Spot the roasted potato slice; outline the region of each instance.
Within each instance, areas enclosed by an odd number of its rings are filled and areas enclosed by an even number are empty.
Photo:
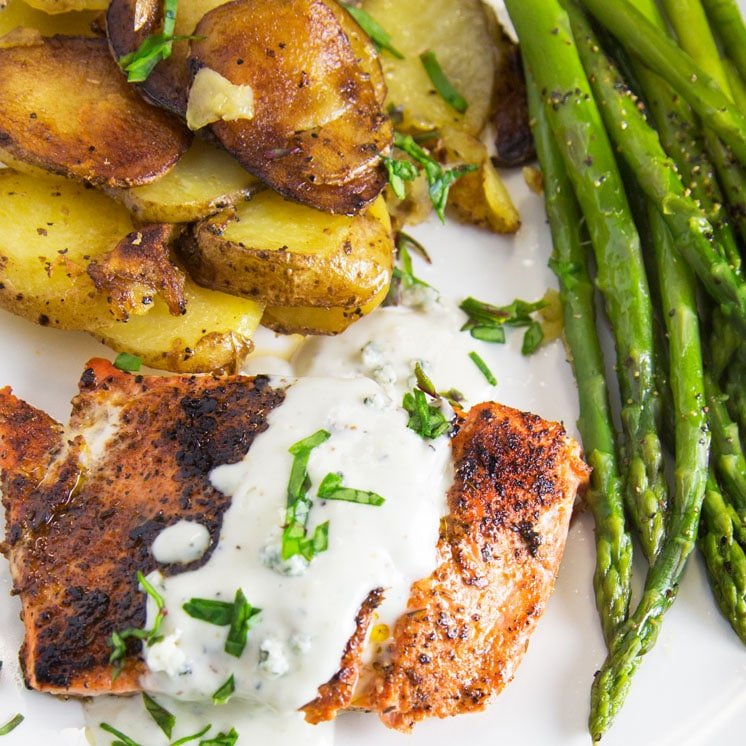
[[[126,82],[111,57],[105,39],[72,37],[53,37],[33,45],[0,49],[0,160],[7,156],[46,170],[101,185],[122,187],[147,183],[166,173],[187,150],[191,138],[188,131],[169,115],[146,104]]]
[[[370,303],[390,282],[393,257],[393,245],[385,206],[380,199],[365,213],[354,217],[335,216],[284,200],[274,192],[267,191],[258,194],[250,201],[198,224],[182,248],[182,255],[191,274],[200,284],[260,301],[271,306],[298,306],[328,309],[334,307],[352,310]]]
[[[118,352],[127,352],[138,356],[150,367],[185,373],[216,371],[238,372],[241,364],[252,348],[251,338],[261,319],[263,306],[253,301],[200,287],[187,277],[184,288],[186,312],[183,316],[173,316],[163,299],[156,298],[153,308],[147,315],[131,317],[127,323],[112,321],[107,327],[97,329],[92,335]]]
[[[481,131],[488,118],[494,85],[495,46],[488,29],[484,10],[479,0],[364,0],[362,8],[385,27],[391,36],[393,46],[403,54],[404,60],[385,52],[381,55],[390,106],[400,107],[403,118],[401,128],[408,131],[426,131],[453,125],[474,136]],[[437,94],[418,56],[432,49],[446,75],[469,105],[462,115],[452,108]]]
[[[75,182],[59,178],[40,179],[3,169],[0,173],[0,307],[44,325],[90,332],[117,350],[137,354],[150,365],[177,371],[232,369],[240,357],[250,350],[249,338],[261,318],[262,306],[255,302],[201,288],[187,278],[181,291],[186,314],[173,316],[160,294],[149,298],[145,304],[147,313],[131,317],[127,323],[115,322],[108,296],[98,291],[87,270],[92,262],[104,263],[124,237],[133,231],[131,217],[125,208],[103,194]],[[120,272],[119,279],[124,280],[127,272]]]
[[[125,205],[139,221],[159,223],[164,222],[181,223],[194,222],[220,211],[264,188],[262,183],[222,150],[196,138],[186,155],[164,176],[149,184],[128,189],[109,189],[110,195]]]
[[[368,303],[363,306],[350,309],[335,307],[329,308],[291,307],[269,307],[265,309],[261,324],[275,331],[284,334],[327,335],[334,335],[342,332],[355,322],[379,306],[387,295],[388,287],[386,287]]]
[[[355,214],[379,194],[386,180],[379,155],[391,145],[392,125],[382,113],[377,91],[363,65],[357,62],[356,52],[340,23],[337,15],[324,0],[236,0],[209,12],[198,25],[191,46],[190,65],[195,76],[205,67],[215,71],[234,86],[248,86],[253,90],[254,112],[252,119],[219,120],[210,125],[211,132],[241,164],[286,197],[334,213]]]
[[[8,0],[4,8],[0,2],[0,38],[16,29],[21,28],[37,30],[42,36],[51,36],[57,34],[92,36],[91,24],[99,13],[93,12],[70,12],[52,16],[47,13],[32,7],[22,0]]]
[[[67,13],[73,11],[101,11],[106,10],[108,4],[108,0],[24,0],[33,8],[48,14],[58,14]]]
[[[448,164],[461,163],[470,163],[479,165],[477,170],[464,176],[454,183],[449,193],[448,208],[461,221],[489,229],[497,233],[515,233],[521,225],[520,216],[500,176],[489,157],[485,146],[477,139],[455,128],[445,128],[441,134],[439,153]]]
[[[136,50],[147,37],[161,31],[163,19],[163,0],[111,0],[106,17],[106,30],[113,54],[117,59]],[[145,97],[155,104],[184,118],[186,111],[188,90],[190,79],[187,61],[189,46],[186,40],[174,43],[171,56],[158,64],[145,81],[137,85]],[[204,14],[229,0],[190,0],[179,3],[176,17],[175,36],[191,36]]]
[[[105,297],[98,293],[86,270],[91,259],[112,250],[121,239],[133,229],[131,218],[126,209],[111,200],[103,194],[77,183],[59,178],[40,179],[8,170],[0,171],[0,306],[16,314],[41,324],[69,329],[84,329],[108,324],[112,318]]]

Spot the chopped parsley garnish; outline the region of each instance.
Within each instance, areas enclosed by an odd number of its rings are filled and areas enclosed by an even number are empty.
[[[356,22],[369,37],[379,50],[383,49],[389,52],[395,57],[399,59],[404,59],[404,55],[395,48],[391,43],[391,36],[380,24],[367,13],[361,9],[351,4],[342,2],[341,4],[353,18]]]
[[[181,606],[190,617],[218,626],[230,626],[224,648],[225,652],[236,657],[240,657],[246,645],[248,632],[252,625],[252,621],[262,610],[252,606],[247,600],[241,588],[236,591],[233,603],[207,599],[193,598]]]
[[[464,114],[468,108],[468,104],[466,100],[455,88],[443,71],[439,63],[435,54],[432,50],[424,51],[419,57],[427,74],[438,93],[446,102],[450,106],[459,113]]]
[[[229,678],[213,693],[212,698],[213,703],[217,705],[226,703],[235,692],[235,681],[234,676],[232,673]]]
[[[469,353],[469,357],[484,376],[488,383],[493,386],[497,384],[497,380],[485,362],[476,352],[473,351]]]
[[[145,708],[155,722],[164,734],[169,738],[171,737],[173,728],[175,724],[175,716],[170,712],[161,706],[156,700],[146,693],[144,691],[142,695]]]
[[[9,734],[23,722],[25,718],[22,714],[19,713],[14,716],[6,723],[0,727],[0,736],[4,736]]]
[[[310,485],[307,469],[309,458],[312,450],[327,440],[331,435],[327,430],[320,430],[312,435],[292,445],[288,450],[294,457],[287,492],[286,524],[283,530],[281,551],[282,559],[286,560],[296,555],[301,555],[308,561],[328,548],[328,521],[316,526],[311,536],[308,535],[307,522],[312,503],[308,496]]]
[[[396,235],[395,243],[397,251],[398,266],[394,267],[392,280],[389,292],[383,305],[399,305],[402,300],[402,290],[408,290],[415,287],[428,288],[437,293],[431,285],[417,277],[414,274],[410,249],[421,256],[429,263],[431,262],[429,255],[421,244],[403,231],[399,231]]]
[[[165,603],[163,598],[153,586],[145,577],[142,572],[138,571],[137,576],[138,582],[155,603],[157,608],[157,614],[151,629],[129,628],[113,632],[108,643],[113,649],[108,661],[114,666],[112,680],[116,679],[121,672],[127,652],[126,647],[126,640],[132,638],[138,639],[144,642],[148,647],[161,640],[160,628],[165,615]]]
[[[182,606],[184,611],[193,618],[210,623],[217,626],[226,626],[230,625],[233,613],[234,603],[215,600],[196,598],[192,598]]]
[[[436,213],[443,223],[445,219],[444,213],[449,191],[453,183],[463,176],[477,169],[477,164],[465,164],[446,169],[439,163],[423,148],[419,145],[411,135],[394,132],[394,146],[408,155],[421,166],[427,179],[429,196]]]
[[[543,299],[532,303],[517,299],[505,306],[499,307],[469,297],[461,303],[460,307],[469,317],[466,323],[462,326],[461,331],[469,331],[473,338],[488,342],[505,343],[505,326],[516,327],[527,327],[523,340],[522,351],[523,355],[529,355],[536,351],[544,338],[544,334],[540,324],[532,318],[532,314],[546,307],[548,302]]]
[[[115,736],[119,740],[112,742],[112,746],[141,746],[138,743],[128,736],[107,723],[103,722],[98,725],[101,729]]]
[[[137,356],[126,353],[119,353],[113,362],[114,366],[120,370],[127,372],[135,372],[139,371],[142,365],[142,360]]]
[[[208,732],[212,726],[209,724],[194,734],[183,737],[173,742],[170,746],[182,746],[185,744],[200,738]],[[200,746],[202,746],[206,741],[200,741]]]
[[[200,741],[199,746],[234,746],[234,745],[238,739],[239,735],[233,727],[228,733],[220,733],[214,737]]]
[[[422,365],[418,362],[415,366],[414,370],[416,382],[419,389],[433,398],[438,398],[439,394],[437,392],[434,384],[424,371]]]
[[[147,36],[136,50],[119,58],[118,64],[127,75],[128,82],[137,83],[145,81],[159,62],[171,56],[173,42],[189,40],[197,37],[189,36],[174,36],[178,0],[164,0],[163,27],[162,32]]]
[[[397,159],[389,157],[384,157],[383,162],[388,174],[388,180],[394,194],[399,200],[403,200],[406,196],[406,181],[412,181],[416,178],[418,171],[416,167],[411,161],[402,159]]]
[[[350,488],[342,486],[342,475],[338,473],[329,473],[324,478],[318,488],[318,497],[325,500],[338,500],[352,502],[364,505],[380,506],[385,502],[385,498],[374,492]]]
[[[432,264],[432,261],[427,251],[423,245],[413,237],[403,231],[398,231],[396,237],[396,246],[399,252],[406,252],[408,255],[410,251],[419,256],[428,264]]]
[[[407,426],[426,439],[434,439],[444,434],[449,430],[450,424],[439,408],[428,404],[426,394],[418,388],[404,395],[402,406],[409,415]]]
[[[531,355],[537,350],[544,338],[544,333],[542,327],[539,323],[534,321],[528,327],[524,335],[521,351],[523,355]]]

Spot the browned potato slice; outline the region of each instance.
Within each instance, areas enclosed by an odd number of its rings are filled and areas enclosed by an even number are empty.
[[[49,14],[60,14],[72,11],[101,11],[107,9],[108,0],[25,0],[31,7]]]
[[[459,163],[470,163],[478,165],[478,169],[466,175],[453,184],[449,193],[448,207],[462,221],[492,230],[497,233],[515,233],[521,225],[520,216],[512,200],[508,191],[489,157],[485,146],[477,139],[457,129],[445,128],[442,132],[440,144],[440,154],[448,164]]]
[[[382,112],[375,87],[358,58],[334,11],[322,0],[237,0],[208,12],[196,29],[189,63],[195,76],[203,66],[217,72],[235,86],[249,86],[253,90],[255,115],[251,119],[219,120],[209,126],[215,136],[245,167],[287,197],[330,212],[355,214],[376,197],[386,182],[379,155],[391,145],[392,127]]]
[[[334,335],[342,332],[353,323],[369,313],[380,305],[388,294],[387,286],[368,303],[363,306],[350,309],[334,307],[328,309],[322,308],[300,307],[276,307],[266,308],[261,321],[262,325],[282,334],[326,335]]]
[[[22,0],[9,0],[3,8],[0,2],[0,37],[18,28],[37,29],[41,35],[48,36],[57,34],[78,35],[92,36],[91,24],[98,14],[94,12],[79,12],[63,13],[53,16],[48,13],[31,7]]]
[[[112,189],[109,193],[128,208],[140,222],[164,222],[181,223],[194,222],[228,207],[262,189],[264,185],[224,151],[195,138],[186,155],[164,176],[149,184],[128,189]]]
[[[113,321],[105,328],[98,328],[93,335],[118,352],[127,352],[138,356],[150,367],[185,373],[216,371],[237,372],[241,364],[253,347],[251,338],[261,319],[263,306],[253,301],[200,287],[187,277],[184,288],[184,296],[187,311],[183,316],[173,316],[162,299],[156,298],[152,310],[143,316],[133,316],[125,323]]]
[[[112,0],[108,8],[106,19],[106,29],[112,51],[116,59],[136,50],[147,37],[162,30],[163,12],[163,0]],[[153,103],[177,114],[183,118],[185,116],[190,76],[187,63],[189,48],[188,41],[174,43],[171,56],[157,65],[146,81],[138,85],[143,94]],[[179,3],[176,17],[175,36],[191,36],[197,24],[206,13],[229,0],[191,0]]]
[[[405,56],[400,60],[385,51],[381,56],[390,104],[402,108],[402,128],[412,131],[426,131],[452,125],[474,135],[481,131],[489,114],[494,82],[495,47],[487,26],[487,20],[480,0],[364,0],[362,8],[390,32],[393,46]],[[418,56],[428,50],[433,51],[448,78],[468,102],[468,110],[462,115],[451,108],[436,92]]]
[[[166,114],[146,104],[126,82],[113,60],[103,39],[72,37],[55,37],[31,46],[0,49],[0,161],[6,155],[52,172],[81,179],[98,185],[127,186],[148,183],[168,171],[186,151],[191,138],[187,130]]]
[[[387,213],[381,199],[368,212],[354,217],[336,216],[286,201],[273,191],[258,193],[250,202],[239,205],[235,211],[221,213],[197,225],[191,240],[183,248],[184,259],[193,277],[203,285],[257,300],[272,306],[338,307],[350,310],[366,305],[389,284],[392,268],[393,247]]]

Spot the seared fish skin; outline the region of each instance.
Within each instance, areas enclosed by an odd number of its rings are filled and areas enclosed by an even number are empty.
[[[589,470],[580,457],[580,449],[559,424],[495,403],[479,404],[464,415],[453,441],[455,479],[448,496],[450,513],[442,523],[438,548],[440,564],[431,576],[414,584],[406,612],[397,622],[387,651],[366,671],[360,654],[357,659],[360,687],[340,705],[340,697],[322,696],[305,708],[307,721],[316,722],[333,718],[339,708],[352,707],[376,711],[386,725],[406,732],[425,717],[443,717],[480,710],[511,681],[552,591],[563,552],[576,493],[586,484]]]
[[[108,640],[113,631],[146,624],[144,596],[137,588],[136,570],[169,572],[169,566],[158,566],[150,553],[151,542],[162,529],[182,519],[198,521],[209,527],[211,545],[201,561],[183,567],[191,569],[207,560],[217,540],[223,515],[231,500],[211,486],[207,475],[216,465],[241,461],[255,436],[267,428],[266,415],[284,399],[284,391],[271,388],[266,378],[200,376],[184,377],[136,376],[121,372],[104,360],[92,360],[82,375],[68,430],[13,396],[9,389],[0,390],[0,482],[6,514],[6,552],[10,561],[15,593],[20,594],[26,635],[20,658],[28,687],[53,693],[81,695],[136,691],[143,664],[135,656],[141,644],[133,639],[123,673],[113,681]],[[106,434],[106,447],[96,444],[95,431]]]
[[[156,563],[148,550],[157,532],[183,518],[207,524],[212,540],[206,556],[188,570],[208,560],[230,499],[212,488],[207,475],[217,465],[242,460],[255,437],[267,428],[267,414],[284,400],[284,390],[272,387],[267,377],[219,376],[147,377],[122,373],[103,360],[92,360],[84,371],[67,430],[5,389],[0,391],[0,481],[7,518],[6,553],[10,560],[15,592],[21,595],[26,638],[20,657],[29,687],[54,693],[80,695],[137,691],[144,666],[134,640],[121,676],[112,681],[108,640],[112,631],[145,624],[145,598],[136,586],[136,571],[171,570]],[[387,726],[406,731],[425,717],[442,717],[480,709],[511,680],[551,592],[562,555],[575,494],[587,481],[588,470],[580,458],[579,448],[559,424],[490,402],[459,415],[453,442],[454,481],[448,496],[450,512],[441,523],[438,566],[431,576],[413,584],[407,610],[371,663],[363,663],[367,637],[385,589],[372,588],[356,617],[356,629],[344,648],[338,672],[318,689],[318,697],[303,708],[310,723],[331,719],[348,707],[376,711]]]

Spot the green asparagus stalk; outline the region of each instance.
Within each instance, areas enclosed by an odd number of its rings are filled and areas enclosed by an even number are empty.
[[[659,31],[648,19],[626,0],[582,0],[584,4],[599,21],[617,37],[628,50],[667,81],[692,107],[706,124],[731,148],[740,162],[746,164],[746,116],[737,110],[730,99],[710,76],[670,39]]]
[[[681,46],[719,86],[730,99],[734,99],[730,84],[704,10],[699,0],[663,0],[663,4]],[[746,170],[737,162],[728,148],[723,144],[712,130],[706,129],[705,134],[707,149],[715,164],[720,182],[727,196],[732,221],[737,228],[743,240],[746,240]]]
[[[636,176],[640,187],[657,207],[667,223],[679,250],[696,273],[709,293],[719,304],[725,316],[732,319],[742,330],[746,331],[746,282],[737,274],[724,257],[724,250],[714,244],[712,227],[681,181],[674,164],[662,148],[658,135],[647,123],[635,97],[629,92],[614,65],[602,51],[595,35],[583,14],[576,8],[572,16],[583,30],[576,34],[579,51],[587,68],[593,68],[593,88],[601,106],[607,128],[618,149]]]
[[[708,475],[699,533],[698,544],[704,558],[709,581],[716,601],[721,611],[741,640],[746,644],[746,556],[743,545],[745,531],[742,521],[726,500],[711,469]]]
[[[741,111],[746,111],[746,82],[739,74],[732,60],[726,58],[723,61],[731,90],[736,107]]]
[[[582,219],[565,167],[552,135],[535,82],[527,73],[528,100],[534,138],[544,177],[544,197],[555,250],[550,265],[558,278],[564,315],[564,330],[577,382],[580,414],[578,422],[587,461],[592,468],[590,488],[585,496],[595,519],[596,563],[594,575],[595,597],[605,639],[609,641],[618,627],[626,620],[629,606],[632,550],[631,540],[625,526],[621,479],[618,468],[615,435],[608,398],[603,356],[596,329],[593,285],[588,272],[588,258],[579,233]]]
[[[631,64],[657,128],[662,146],[675,163],[682,181],[691,191],[691,195],[699,204],[715,231],[716,245],[722,249],[722,254],[732,268],[738,268],[741,263],[741,257],[725,206],[725,201],[715,174],[715,169],[706,150],[700,126],[689,105],[661,78],[633,57]],[[667,33],[665,22],[654,0],[631,0],[635,7],[641,12],[657,27]]]
[[[746,434],[746,367],[741,360],[737,359],[732,360],[727,369],[725,375],[725,382],[724,387],[727,398],[726,404],[731,417],[738,425],[740,433]]]
[[[712,435],[713,460],[727,493],[739,515],[746,521],[746,460],[741,444],[738,426],[731,418],[725,403],[725,397],[709,372],[705,378],[708,412],[708,419]]]
[[[728,55],[733,61],[742,79],[746,81],[746,25],[742,16],[736,0],[703,0],[706,12],[725,48]]]
[[[664,615],[676,596],[680,578],[689,555],[694,547],[705,485],[710,443],[706,423],[702,357],[694,276],[675,248],[673,237],[655,202],[651,202],[648,214],[660,283],[661,300],[670,344],[670,380],[675,410],[675,488],[671,500],[668,532],[658,555],[649,570],[640,604],[617,633],[610,647],[610,654],[598,673],[592,688],[589,725],[594,741],[599,740],[623,704],[633,676],[643,657],[654,644]],[[629,95],[619,90],[619,78],[610,61],[602,54],[598,40],[580,6],[569,0],[566,6],[581,59],[592,82],[610,131],[615,134],[608,121],[613,116],[623,115],[630,126],[639,122],[628,118],[627,103],[631,104],[646,129],[647,125]]]
[[[506,4],[521,42],[524,59],[531,70],[542,98],[548,121],[570,177],[592,241],[597,267],[596,283],[602,294],[615,338],[624,432],[625,482],[625,500],[631,518],[640,536],[644,554],[652,560],[664,536],[667,487],[662,471],[662,449],[656,429],[658,402],[655,392],[653,357],[652,306],[637,233],[612,149],[570,33],[567,17],[557,0],[507,0]]]

